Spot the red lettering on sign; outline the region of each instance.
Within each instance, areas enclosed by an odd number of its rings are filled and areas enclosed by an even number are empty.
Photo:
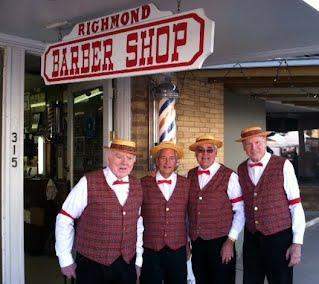
[[[92,26],[92,31],[93,33],[97,33],[99,29],[99,22],[97,21],[93,21]]]
[[[79,50],[78,46],[72,46],[71,49],[71,64],[70,75],[79,74],[78,59],[79,61],[78,54],[78,50]]]
[[[129,14],[130,13],[126,12],[122,14],[121,17],[120,21],[123,26],[127,25],[129,20]]]
[[[150,17],[151,11],[151,5],[143,5],[143,6],[127,11],[91,21],[86,21],[88,22],[78,24],[78,30],[77,32],[78,36],[84,36],[104,31],[122,26],[128,26],[126,25],[137,23]]]
[[[108,19],[109,19],[108,17],[106,18],[101,19],[101,31],[104,31],[109,29],[109,23]]]
[[[169,55],[169,26],[163,26],[165,27],[160,27],[157,31],[157,36],[156,55],[156,63],[164,63],[168,61]],[[161,45],[163,47],[166,52],[161,55],[160,54],[160,50],[159,46]],[[162,37],[162,41],[161,39]],[[166,39],[166,43],[165,41]]]
[[[137,44],[138,36],[136,31],[135,33],[128,34],[127,39],[126,50],[128,54],[133,54],[133,59],[131,56],[131,60],[127,55],[126,60],[126,67],[133,67],[137,65]],[[136,43],[131,45],[131,42]]]
[[[54,49],[52,53],[53,59],[53,66],[52,77],[55,78],[53,77],[58,77],[59,73],[59,51],[57,48],[55,51]]]
[[[174,23],[173,30],[175,34],[174,51],[172,55],[172,61],[178,61],[179,59],[179,54],[177,50],[177,48],[186,44],[187,32],[187,22],[181,22],[183,23],[175,24]],[[182,32],[182,38],[179,38],[179,37]]]
[[[151,9],[149,5],[143,5],[142,8],[142,18],[141,16],[142,20],[143,20],[147,19],[150,15]]]
[[[63,57],[60,71],[60,76],[66,76],[70,73],[69,72],[67,64],[66,53],[66,48],[63,48],[62,53],[63,54],[62,59]]]
[[[119,15],[117,14],[118,15],[111,16],[111,28],[117,28],[119,25]]]
[[[85,26],[84,23],[80,23],[82,24],[79,24],[79,28],[78,35],[81,36],[85,35],[84,30]]]
[[[89,59],[90,53],[90,44],[88,43],[81,45],[82,55],[82,64],[81,73],[88,73],[90,69],[90,57]]]
[[[139,61],[139,65],[141,66],[145,65],[145,59],[144,52],[147,48],[149,51],[148,53],[149,55],[147,59],[147,65],[149,65],[153,63],[152,52],[152,45],[154,33],[154,28],[152,28],[148,30],[148,44],[145,44],[145,40],[147,33],[147,31],[142,31],[141,34],[142,44],[142,48],[141,46],[142,53],[141,57]]]
[[[104,51],[104,63],[102,67],[103,71],[106,70],[113,70],[113,64],[111,59],[112,55],[112,49],[113,43],[112,39],[108,39],[103,41]]]
[[[92,43],[93,60],[92,61],[92,69],[91,67],[92,72],[96,72],[100,71],[101,67],[101,60],[97,58],[101,50],[101,41],[96,41]]]

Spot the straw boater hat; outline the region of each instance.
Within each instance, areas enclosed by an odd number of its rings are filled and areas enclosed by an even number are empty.
[[[247,139],[252,137],[259,136],[267,137],[271,132],[269,131],[263,131],[261,127],[255,126],[256,127],[251,127],[243,129],[241,132],[241,138],[240,138],[234,141],[239,142],[241,142]]]
[[[120,150],[120,151],[131,154],[135,155],[137,154],[136,143],[132,141],[129,140],[115,139],[111,142],[111,146],[106,148],[113,149]]]
[[[205,144],[211,144],[218,148],[222,147],[223,144],[222,141],[219,140],[214,138],[213,136],[209,135],[204,135],[197,138],[196,137],[196,142],[192,144],[189,146],[189,150],[193,151],[195,152],[197,147],[202,145]]]
[[[181,146],[175,144],[175,143],[167,141],[166,141],[154,147],[150,150],[150,152],[153,157],[157,157],[157,156],[161,150],[165,149],[169,149],[174,150],[177,154],[178,159],[184,158],[183,157],[183,150]]]

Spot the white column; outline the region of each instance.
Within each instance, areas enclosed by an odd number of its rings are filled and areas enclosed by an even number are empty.
[[[117,137],[125,139],[131,139],[131,78],[118,78],[116,86],[117,85],[115,105],[115,130]],[[145,110],[146,112],[149,110]]]
[[[112,80],[104,80],[103,83],[103,167],[107,166],[106,152],[106,148],[104,148],[110,146],[111,137],[110,133],[112,129],[113,119],[113,108],[112,103],[113,95]]]
[[[2,147],[1,151],[2,175],[1,183],[2,197],[2,235],[3,283],[24,283],[24,231],[23,208],[23,150],[24,134],[23,130],[24,124],[24,89],[25,59],[25,52],[23,48],[19,47],[5,47],[3,100],[2,105]]]

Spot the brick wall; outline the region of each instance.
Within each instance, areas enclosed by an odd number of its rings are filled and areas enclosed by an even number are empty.
[[[188,150],[189,145],[193,143],[198,136],[205,134],[211,134],[223,141],[224,135],[224,105],[223,96],[224,92],[223,85],[210,83],[205,80],[194,78],[191,72],[179,73],[175,81],[180,90],[180,97],[176,104],[177,143],[181,144],[184,148],[185,156],[178,169],[178,173],[185,175],[188,170],[196,165],[196,160],[193,152]],[[132,139],[136,141],[139,153],[135,167],[134,174],[139,177],[145,175],[148,171],[148,137],[149,133],[148,110],[148,93],[149,77],[135,77],[132,86]],[[223,147],[218,152],[218,161],[223,162],[224,156]]]

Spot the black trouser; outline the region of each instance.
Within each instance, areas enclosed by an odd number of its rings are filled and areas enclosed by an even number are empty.
[[[199,238],[192,242],[192,267],[194,275],[196,280],[196,284],[235,284],[236,262],[236,252],[234,247],[234,256],[228,264],[222,264],[221,251],[222,246],[228,237],[226,236],[220,238],[209,240],[204,240]]]
[[[167,247],[165,247],[158,252],[144,247],[143,259],[143,263],[141,271],[140,284],[162,284],[164,280],[165,284],[187,284],[187,266],[186,247],[184,246],[176,250],[173,250]]]
[[[263,284],[266,275],[269,284],[291,284],[293,277],[293,271],[292,267],[288,267],[289,260],[286,260],[286,252],[292,242],[292,230],[288,229],[272,235],[266,236],[257,231],[255,234],[250,233],[246,228],[244,233],[243,256],[243,261],[244,273],[243,284]]]
[[[79,284],[136,284],[135,256],[128,265],[124,260],[121,256],[113,262],[110,266],[106,266],[98,263],[83,256],[77,253],[76,261],[77,265],[76,272],[76,283]]]

